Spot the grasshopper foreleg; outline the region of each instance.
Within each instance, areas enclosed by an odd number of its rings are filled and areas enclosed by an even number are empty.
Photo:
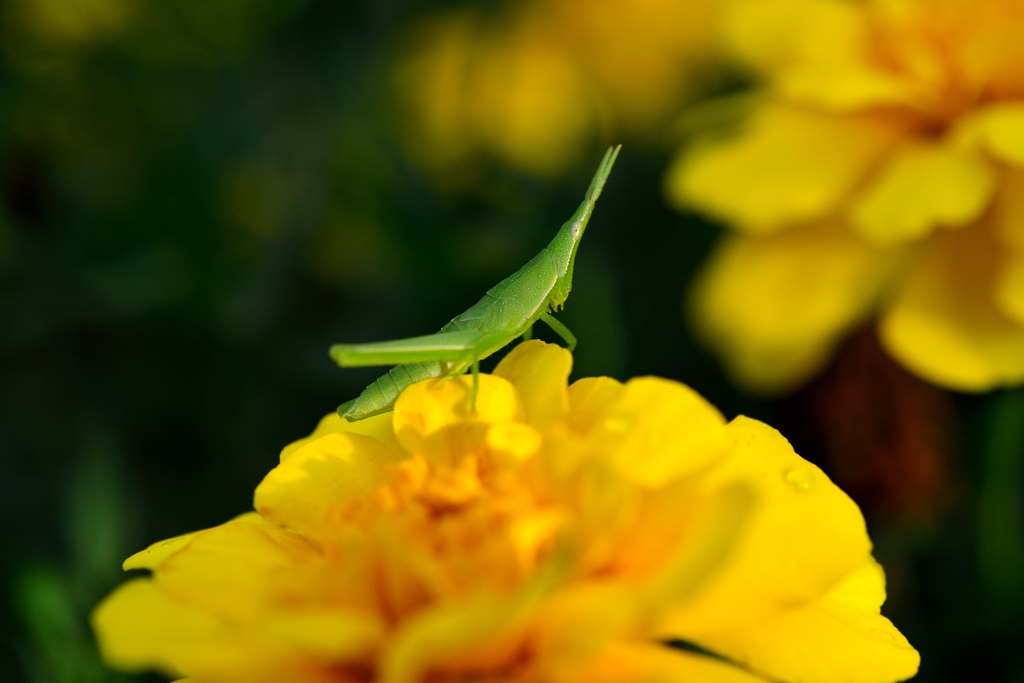
[[[478,357],[474,357],[472,367],[472,380],[471,403],[470,407],[471,411],[475,413],[476,409],[476,400],[479,387],[479,374],[480,366]]]
[[[567,327],[548,313],[542,313],[539,319],[544,322],[562,338],[567,344],[568,351],[573,352],[577,343],[577,339]]]

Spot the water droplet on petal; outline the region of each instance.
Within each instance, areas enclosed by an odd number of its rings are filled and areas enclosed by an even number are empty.
[[[616,434],[625,434],[633,427],[634,421],[629,415],[621,415],[619,416],[611,416],[604,421],[604,426],[607,431]]]
[[[815,477],[814,472],[809,469],[801,467],[787,469],[783,474],[784,481],[795,491],[802,493],[807,493],[813,489],[815,482]]]

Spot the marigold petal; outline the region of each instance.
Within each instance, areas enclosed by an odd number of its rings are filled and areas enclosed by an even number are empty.
[[[391,468],[402,458],[373,438],[352,433],[335,432],[307,442],[266,475],[255,491],[254,506],[267,520],[299,531],[321,541],[330,534],[329,529],[342,521],[354,503],[368,498],[385,480]]]
[[[161,590],[219,617],[240,621],[251,620],[264,615],[272,601],[277,583],[272,579],[283,571],[296,571],[304,563],[322,561],[320,553],[302,536],[259,520],[259,516],[254,514],[247,519],[237,519],[194,535],[186,552],[179,553],[166,560],[154,577]]]
[[[794,100],[845,110],[881,104],[903,103],[908,99],[906,84],[891,75],[872,66],[869,51],[867,16],[860,6],[836,0],[743,0],[731,4],[723,22],[725,39],[733,54],[754,67],[770,73],[782,94]]]
[[[1024,325],[1024,169],[1012,169],[1005,173],[993,214],[997,230],[997,238],[1001,244],[1005,246],[1004,260],[997,276],[996,301],[1000,311],[1020,325]]]
[[[836,0],[738,0],[729,7],[723,21],[725,39],[732,52],[747,63],[766,71],[773,72],[803,62],[813,62],[831,64],[846,64],[862,60],[865,53],[866,40],[864,12],[854,5]]]
[[[590,683],[766,683],[764,679],[727,662],[653,643],[639,642],[622,642],[612,644],[586,664],[553,672],[550,680],[554,683],[576,683],[581,680]]]
[[[477,46],[469,103],[472,120],[480,139],[514,166],[537,175],[551,177],[561,174],[578,159],[593,129],[594,109],[586,79],[579,66],[565,51],[557,38],[546,35],[537,22],[526,22],[511,38],[483,40]]]
[[[1024,166],[1024,104],[1010,102],[991,105],[983,108],[962,120],[954,132],[954,140],[968,148],[980,147],[1002,161],[1018,166]]]
[[[899,129],[882,121],[864,117],[840,116],[781,106],[765,106],[754,115],[740,135],[728,141],[697,147],[676,158],[666,176],[668,200],[680,207],[693,206],[734,224],[736,228],[752,234],[770,233],[790,222],[817,219],[834,210],[899,134]]]
[[[880,607],[885,598],[884,576],[880,567],[872,560],[848,576],[818,600],[809,605],[788,610],[751,626],[708,636],[701,641],[702,645],[746,665],[772,680],[783,680],[795,683],[889,683],[910,678],[916,674],[921,657],[891,622],[880,614]]]
[[[523,628],[527,614],[525,608],[533,602],[526,594],[507,596],[476,596],[426,609],[404,623],[398,633],[393,635],[382,657],[378,681],[382,683],[415,683],[422,680],[425,672],[439,669],[454,672],[478,669],[513,657],[524,636]]]
[[[531,624],[532,640],[544,680],[570,677],[575,673],[578,680],[587,678],[580,673],[609,646],[622,639],[635,637],[647,611],[627,584],[611,580],[586,582],[563,588],[542,603]]]
[[[392,424],[393,413],[389,412],[354,422],[348,422],[335,411],[322,418],[313,433],[306,437],[291,443],[282,450],[280,457],[282,462],[298,449],[311,442],[332,433],[349,433],[358,434],[374,438],[386,447],[396,452],[400,452],[401,448],[394,435]]]
[[[222,619],[202,608],[174,598],[148,579],[139,578],[124,584],[97,606],[90,619],[105,661],[120,668],[137,671],[156,668],[175,679],[183,671],[207,680],[222,676],[230,680],[243,677],[248,681],[267,681],[294,680],[301,670],[305,675],[302,680],[320,680],[311,664],[362,655],[379,640],[382,630],[379,620],[372,615],[334,610],[327,612],[291,611],[254,622],[238,622]]]
[[[473,55],[480,32],[479,23],[471,12],[458,12],[423,24],[410,37],[411,49],[399,59],[392,80],[402,97],[403,125],[399,128],[410,132],[405,138],[406,146],[419,163],[434,171],[449,171],[463,163],[472,155],[476,140],[472,133],[468,102],[472,77]]]
[[[1007,169],[1003,176],[1001,184],[994,206],[994,218],[996,225],[996,237],[1000,242],[1011,250],[1017,250],[1024,251],[1024,169]]]
[[[517,461],[524,461],[530,458],[540,449],[543,439],[537,431],[528,425],[516,422],[508,422],[493,425],[487,430],[486,443],[490,449],[512,458]]]
[[[721,242],[691,289],[690,308],[694,324],[707,345],[721,353],[732,376],[742,385],[763,393],[783,392],[805,380],[824,363],[838,339],[852,326],[869,314],[879,292],[895,266],[899,254],[875,248],[843,230],[832,226],[814,225],[766,237],[730,237]]]
[[[1024,326],[1024,249],[1007,253],[1002,267],[999,274],[996,295],[1000,311],[1019,325]]]
[[[155,570],[173,555],[187,547],[189,541],[194,537],[197,532],[193,532],[154,543],[142,551],[134,554],[124,561],[122,567],[125,571],[141,569]]]
[[[999,271],[999,249],[995,240],[984,233],[989,226],[979,225],[969,229],[938,235],[879,324],[881,340],[890,353],[911,370],[933,383],[960,391],[983,391],[1024,380],[1024,328],[996,309],[996,278]]]
[[[653,377],[631,379],[614,402],[609,404],[588,434],[588,442],[596,452],[604,453],[620,473],[632,481],[648,486],[657,487],[683,474],[694,471],[710,462],[720,454],[725,444],[725,421],[720,412],[693,390],[680,383]]]
[[[589,432],[611,404],[620,396],[624,388],[622,383],[612,378],[606,377],[593,377],[580,379],[569,386],[568,393],[570,407],[569,424],[576,431],[582,433]]]
[[[517,345],[496,367],[493,374],[506,379],[515,386],[524,403],[529,423],[536,429],[544,431],[554,423],[564,421],[568,413],[569,401],[567,392],[568,378],[572,368],[572,355],[562,347],[537,340],[530,340]]]
[[[657,631],[661,634],[701,643],[703,636],[751,624],[817,599],[868,559],[871,546],[859,508],[821,470],[799,457],[780,433],[755,420],[739,416],[726,427],[731,447],[706,478],[703,486],[711,488],[739,483],[753,488],[757,505],[730,559],[692,601],[673,612]]]
[[[306,657],[330,661],[342,660],[364,656],[380,643],[384,632],[384,625],[379,616],[364,612],[346,611],[326,606],[318,609],[290,610],[277,613],[253,626],[254,635],[299,651]]]
[[[469,375],[454,379],[425,380],[408,387],[401,395],[395,405],[393,424],[396,437],[403,447],[411,453],[433,454],[467,452],[455,442],[465,437],[463,427],[472,423],[486,425],[514,420],[523,421],[525,410],[514,386],[504,378],[481,373],[475,410],[471,410],[472,379]],[[483,439],[485,429],[477,435]]]
[[[710,495],[690,495],[676,487],[668,487],[652,500],[647,523],[636,534],[635,540],[624,548],[622,562],[625,568],[630,563],[642,558],[644,541],[660,549],[662,556],[659,569],[643,582],[643,588],[639,593],[661,609],[672,609],[691,600],[730,562],[742,535],[756,509],[756,492],[743,481],[714,490]]]
[[[996,186],[995,172],[979,155],[936,144],[915,144],[900,151],[892,157],[864,194],[852,207],[850,217],[853,226],[866,238],[879,245],[888,246],[921,238],[937,227],[958,227],[976,219],[990,202]]]

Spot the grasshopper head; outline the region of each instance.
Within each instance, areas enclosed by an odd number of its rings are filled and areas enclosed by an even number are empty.
[[[561,228],[547,248],[555,260],[558,279],[552,291],[549,302],[552,308],[560,308],[567,298],[571,289],[574,263],[578,247],[584,233],[597,200],[601,193],[608,176],[621,148],[619,145],[607,151],[592,181],[583,201],[575,213]]]

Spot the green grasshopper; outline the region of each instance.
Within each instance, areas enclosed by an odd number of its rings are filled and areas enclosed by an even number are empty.
[[[402,389],[424,379],[460,376],[472,368],[473,382],[471,406],[475,409],[480,360],[496,352],[520,336],[530,337],[535,321],[543,321],[562,337],[572,352],[577,342],[570,330],[549,314],[563,307],[571,288],[574,262],[579,243],[620,149],[621,145],[607,151],[591,183],[584,200],[575,213],[560,229],[550,244],[518,271],[488,291],[480,301],[447,324],[436,334],[391,341],[363,344],[335,344],[330,349],[330,356],[340,367],[354,367],[396,365],[393,369],[370,385],[355,399],[339,406],[338,413],[351,423],[391,410]]]

